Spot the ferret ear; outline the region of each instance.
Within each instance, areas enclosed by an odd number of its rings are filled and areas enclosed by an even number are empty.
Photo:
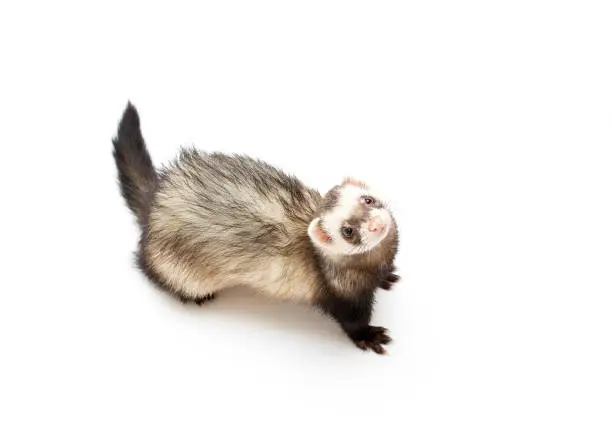
[[[322,247],[330,243],[332,239],[323,229],[321,223],[321,218],[315,218],[309,225],[308,230],[308,234],[311,239],[314,243],[320,247]]]
[[[364,188],[368,188],[367,184],[362,181],[356,179],[352,177],[345,177],[343,180],[342,185],[352,185]]]

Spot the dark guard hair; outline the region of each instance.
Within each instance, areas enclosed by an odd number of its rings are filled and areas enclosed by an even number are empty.
[[[118,128],[117,136],[113,141],[114,150],[113,154],[118,171],[118,177],[122,194],[128,206],[136,216],[140,225],[145,226],[152,197],[158,182],[158,177],[140,130],[140,121],[137,111],[129,101]]]

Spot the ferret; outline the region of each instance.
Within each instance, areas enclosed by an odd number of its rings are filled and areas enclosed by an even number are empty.
[[[387,204],[364,183],[349,177],[323,195],[305,185],[296,178],[261,160],[242,155],[200,151],[192,148],[182,148],[174,161],[156,171],[142,135],[139,115],[134,105],[128,102],[112,142],[121,193],[137,220],[141,233],[137,254],[137,265],[153,283],[181,300],[200,304],[213,299],[219,291],[236,286],[246,286],[275,298],[308,303],[335,319],[357,347],[381,354],[386,352],[383,346],[392,341],[385,328],[370,325],[376,288],[388,289],[399,280],[394,263],[398,247],[398,231],[395,220]]]

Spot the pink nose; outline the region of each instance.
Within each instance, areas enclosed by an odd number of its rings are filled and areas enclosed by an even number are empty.
[[[379,216],[375,216],[369,220],[368,227],[368,228],[370,232],[383,231],[386,226],[381,217]]]

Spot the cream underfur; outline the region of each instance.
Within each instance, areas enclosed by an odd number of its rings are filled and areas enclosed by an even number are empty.
[[[161,271],[163,278],[176,290],[188,296],[198,297],[225,289],[240,286],[245,286],[260,292],[280,299],[301,302],[310,302],[315,295],[312,286],[317,284],[316,279],[305,265],[297,259],[286,258],[275,258],[258,262],[250,267],[245,271],[246,267],[227,267],[227,272],[219,275],[199,274],[198,268],[188,267],[170,256],[164,256],[157,259],[157,266]]]

